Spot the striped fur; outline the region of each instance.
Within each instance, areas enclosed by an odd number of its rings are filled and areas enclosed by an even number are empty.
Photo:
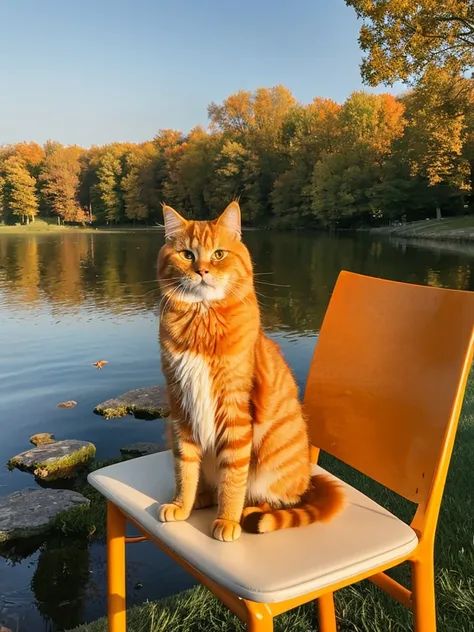
[[[338,486],[325,476],[311,477],[310,450],[307,428],[299,402],[296,383],[277,345],[263,334],[260,324],[260,313],[254,290],[251,258],[240,236],[240,209],[234,201],[218,219],[208,222],[187,221],[169,207],[164,208],[166,242],[159,254],[158,273],[162,297],[160,328],[162,366],[168,385],[172,420],[171,432],[175,466],[176,492],[173,502],[160,507],[159,518],[163,521],[186,520],[193,508],[208,506],[217,501],[219,514],[212,526],[212,536],[220,540],[231,541],[239,537],[242,526],[247,531],[259,533],[328,520],[343,507],[343,495]]]

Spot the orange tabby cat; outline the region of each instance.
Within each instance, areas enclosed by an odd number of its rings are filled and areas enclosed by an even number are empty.
[[[193,509],[218,504],[218,513],[211,530],[214,539],[232,541],[240,536],[242,527],[249,532],[260,533],[327,520],[340,510],[343,504],[343,493],[327,476],[311,476],[310,451],[307,429],[299,403],[296,383],[277,345],[265,336],[261,328],[259,308],[254,291],[252,265],[249,252],[241,240],[240,208],[237,202],[232,202],[218,219],[211,221],[187,221],[170,207],[164,206],[165,242],[159,253],[158,274],[163,299],[160,326],[162,365],[169,391],[175,468],[176,490],[173,503],[160,506],[159,519],[164,522],[186,520]]]

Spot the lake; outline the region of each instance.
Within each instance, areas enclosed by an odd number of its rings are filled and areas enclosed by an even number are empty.
[[[134,441],[162,441],[163,427],[161,421],[140,421],[133,418],[106,420],[92,413],[97,403],[131,389],[162,382],[157,334],[159,296],[155,279],[156,257],[163,240],[162,232],[148,231],[0,235],[0,422],[1,426],[0,461],[5,464],[10,457],[29,448],[29,437],[38,432],[51,432],[59,439],[86,439],[96,444],[98,459],[117,457],[121,446]],[[243,236],[251,251],[259,281],[257,285],[266,330],[279,342],[301,388],[305,379],[322,319],[340,269],[401,281],[474,291],[474,256],[470,247],[389,241],[365,234],[343,234],[336,236],[305,232],[276,234],[268,231],[247,231]],[[65,630],[105,614],[105,549],[100,543],[85,544],[64,540],[21,547],[0,558],[0,622],[19,632]],[[129,605],[171,594],[193,585],[193,580],[155,546],[145,543],[127,548]],[[32,475],[0,468],[0,495],[35,485]],[[57,409],[57,403],[72,399],[79,403],[74,409]],[[99,372],[92,364],[102,358],[110,363]]]

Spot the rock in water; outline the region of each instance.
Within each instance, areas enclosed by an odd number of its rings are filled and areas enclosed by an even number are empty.
[[[8,463],[8,467],[12,469],[17,468],[23,471],[31,472],[38,478],[45,481],[51,481],[56,479],[69,477],[80,467],[86,464],[95,455],[96,449],[93,443],[77,440],[65,440],[43,445],[39,445],[12,458]]]
[[[57,442],[54,437],[54,434],[46,433],[38,433],[29,438],[29,442],[36,446],[49,444]]]
[[[57,408],[65,409],[74,408],[77,404],[77,402],[73,400],[67,400],[69,401],[62,402],[57,404]]]
[[[15,539],[33,536],[46,532],[58,515],[73,508],[80,507],[88,507],[90,503],[88,499],[77,492],[60,489],[35,489],[27,488],[0,499],[0,543]]]
[[[135,443],[129,444],[120,449],[121,453],[126,456],[135,457],[148,455],[164,451],[166,447],[160,444],[151,442],[137,442]]]
[[[132,415],[140,419],[154,419],[167,417],[169,414],[169,408],[167,392],[165,386],[156,385],[132,390],[116,398],[110,399],[96,406],[94,412],[108,418],[117,418]]]

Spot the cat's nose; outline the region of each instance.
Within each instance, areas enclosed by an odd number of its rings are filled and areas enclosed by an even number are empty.
[[[208,275],[209,271],[209,270],[205,268],[201,268],[195,271],[203,278],[207,273]]]

